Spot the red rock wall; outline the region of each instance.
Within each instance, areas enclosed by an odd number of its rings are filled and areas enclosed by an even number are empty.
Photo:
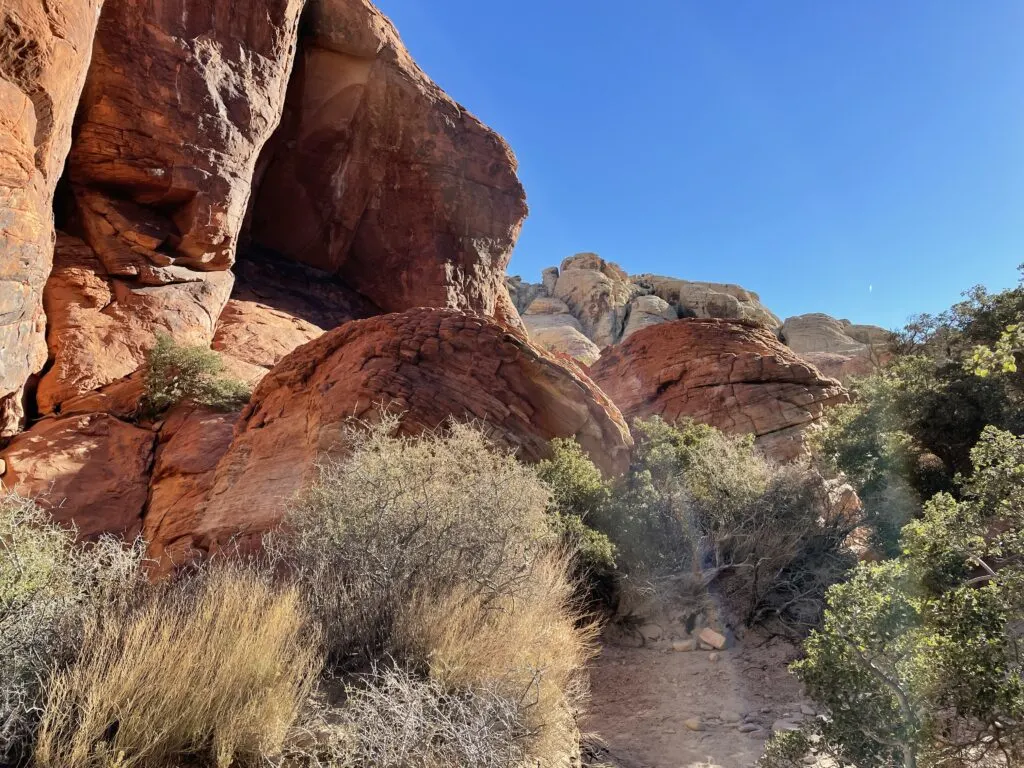
[[[41,293],[50,270],[54,242],[53,196],[69,147],[72,121],[90,59],[97,16],[102,0],[62,0],[58,3],[35,0],[7,0],[0,5],[0,437],[18,432],[23,418],[22,391],[29,378],[40,371],[46,361],[45,324]]]

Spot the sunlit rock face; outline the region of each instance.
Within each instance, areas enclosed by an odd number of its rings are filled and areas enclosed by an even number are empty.
[[[53,197],[70,144],[72,122],[88,68],[101,0],[62,0],[58,3],[35,0],[8,0],[0,6],[0,438],[16,433],[24,423],[24,386],[41,371],[47,360],[42,292],[51,268],[54,239]]]
[[[848,395],[839,382],[825,377],[779,341],[771,331],[751,323],[711,319],[683,319],[642,329],[620,344],[606,348],[590,370],[594,380],[628,418],[658,416],[671,423],[683,418],[690,418],[733,434],[753,434],[765,453],[781,461],[793,460],[803,452],[803,436],[833,405],[848,402]]]
[[[623,341],[639,330],[684,317],[719,318],[749,322],[776,331],[782,322],[762,304],[757,294],[735,285],[691,281],[648,274],[630,276],[616,264],[591,253],[581,253],[564,260],[560,266],[543,270],[542,283],[526,283],[518,276],[507,279],[508,290],[532,338],[548,348],[570,356],[587,365],[594,363],[595,351]]]
[[[308,6],[282,127],[262,158],[252,215],[252,241],[291,258],[333,273],[385,311],[401,311],[418,306],[454,307],[490,316],[511,327],[520,327],[504,283],[505,270],[526,213],[525,194],[516,174],[516,160],[507,144],[435,85],[414,63],[389,20],[364,0],[313,0]]]

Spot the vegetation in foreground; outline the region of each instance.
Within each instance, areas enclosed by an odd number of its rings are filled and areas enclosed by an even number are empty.
[[[564,765],[579,752],[576,716],[586,693],[585,667],[593,651],[595,627],[580,613],[570,572],[573,559],[548,512],[549,491],[536,474],[466,425],[415,440],[390,436],[396,421],[385,417],[378,427],[351,431],[352,453],[343,461],[325,465],[320,480],[296,501],[282,530],[270,537],[260,559],[217,559],[184,571],[169,582],[151,585],[142,575],[140,551],[109,540],[90,547],[74,543],[74,534],[54,526],[30,501],[6,495],[0,503],[0,651],[4,762],[68,768],[204,766],[483,766]]]
[[[1024,384],[1020,374],[1020,322],[1024,315],[1024,286],[995,295],[977,287],[946,314],[915,319],[894,342],[895,361],[856,387],[857,401],[839,413],[818,440],[822,463],[850,477],[859,487],[876,534],[875,547],[883,562],[860,565],[849,581],[831,588],[823,625],[810,636],[794,671],[829,714],[799,731],[777,736],[763,762],[769,768],[800,765],[811,746],[857,768],[1011,766],[1024,763],[1024,675],[1020,645],[1024,614],[1024,549],[1020,537],[1024,522]]]

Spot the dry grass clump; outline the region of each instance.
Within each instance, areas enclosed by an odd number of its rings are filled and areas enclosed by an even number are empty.
[[[145,583],[139,568],[142,556],[142,545],[128,547],[110,538],[87,546],[76,544],[74,532],[53,523],[49,515],[30,500],[0,490],[0,764],[17,763],[29,752],[48,680],[53,672],[74,661],[82,638],[83,619],[105,605],[127,605],[137,598]]]
[[[587,694],[585,668],[595,652],[596,625],[586,623],[574,608],[574,586],[567,577],[571,558],[552,552],[537,563],[519,594],[489,598],[464,587],[446,595],[418,596],[407,605],[398,624],[398,643],[407,658],[426,662],[431,678],[443,684],[446,690],[487,690],[515,703],[521,730],[517,740],[536,764],[554,765],[579,751],[578,734],[575,717]]]
[[[199,578],[162,591],[136,610],[106,610],[88,622],[79,661],[52,679],[38,735],[35,762],[43,768],[170,767],[191,761],[216,766],[254,765],[278,753],[287,732],[308,696],[319,668],[319,650],[315,635],[310,635],[298,591],[290,587],[277,587],[252,568],[219,566]]]
[[[476,688],[450,689],[438,680],[424,677],[405,669],[390,667],[372,673],[362,686],[352,689],[342,717],[348,741],[336,765],[384,768],[449,768],[455,766],[473,766],[477,768],[517,768],[536,764],[524,748],[519,703],[488,689]]]

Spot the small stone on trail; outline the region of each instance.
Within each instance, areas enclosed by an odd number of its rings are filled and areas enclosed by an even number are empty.
[[[727,644],[727,639],[721,634],[710,628],[703,628],[699,634],[699,639],[704,643],[717,650],[721,650],[725,648]]]
[[[756,732],[761,730],[761,727],[759,725],[752,723],[742,723],[737,729],[742,733],[751,733]]]
[[[695,717],[684,720],[684,724],[687,729],[691,731],[704,731],[704,725],[700,718]]]
[[[776,732],[792,731],[796,731],[800,730],[799,725],[787,720],[776,720],[771,729]]]
[[[696,648],[696,641],[692,639],[688,639],[686,640],[675,640],[672,644],[672,650],[675,652],[693,652]]]
[[[720,660],[720,656],[717,652],[713,652],[708,655],[708,659],[709,663],[713,664],[717,664]]]

